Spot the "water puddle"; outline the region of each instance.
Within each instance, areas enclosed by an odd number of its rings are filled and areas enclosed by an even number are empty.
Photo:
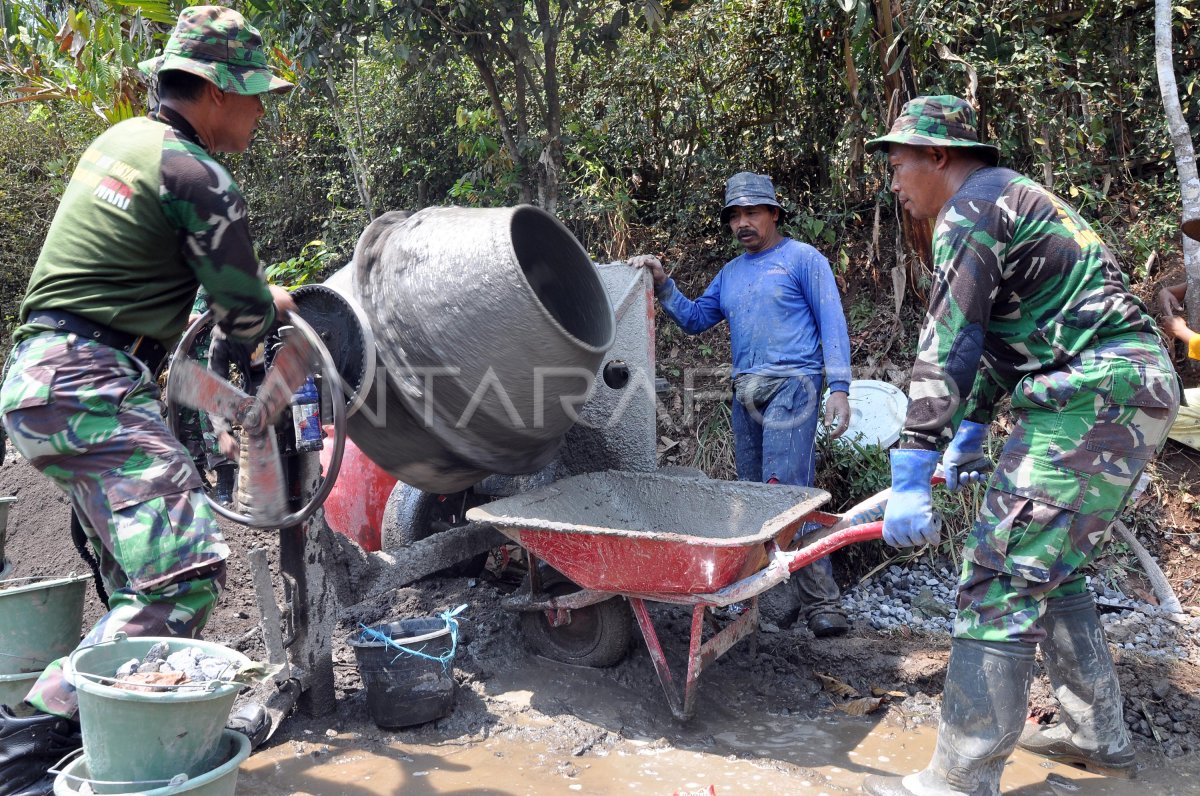
[[[670,796],[708,791],[710,784],[719,796],[742,794],[798,794],[802,796],[857,794],[867,774],[907,774],[925,767],[937,738],[933,727],[909,730],[868,717],[853,717],[834,711],[815,719],[803,718],[774,695],[765,695],[761,703],[728,705],[719,688],[702,689],[694,718],[683,725],[668,716],[659,686],[641,676],[620,682],[600,671],[531,659],[525,665],[498,672],[487,683],[486,704],[475,704],[474,710],[503,717],[486,738],[477,725],[457,738],[434,745],[409,744],[367,728],[366,739],[352,732],[289,741],[252,756],[242,768],[237,796],[377,796],[475,793],[484,796],[543,796],[570,794]],[[1200,756],[1195,755],[1162,768],[1141,771],[1136,782],[1100,778],[1018,751],[1007,766],[1001,785],[1008,796],[1200,796]],[[479,697],[460,692],[458,711],[468,708],[462,700]],[[584,736],[605,739],[577,745]]]
[[[864,774],[908,773],[922,768],[931,754],[935,735],[931,729],[909,731],[858,721],[803,722],[775,717],[769,721],[736,723],[706,740],[707,750],[665,747],[650,741],[624,741],[613,749],[573,756],[528,738],[554,730],[552,721],[520,720],[522,732],[473,742],[455,741],[436,746],[393,744],[364,751],[354,733],[308,741],[292,741],[253,756],[242,768],[238,796],[276,796],[299,794],[318,796],[371,796],[457,794],[548,796],[552,794],[646,794],[656,796],[704,791],[712,784],[717,794],[770,793],[828,794],[857,793]],[[1143,771],[1135,782],[1099,778],[1018,752],[1009,763],[1002,784],[1005,792],[1029,796],[1192,796],[1200,793],[1197,768]]]

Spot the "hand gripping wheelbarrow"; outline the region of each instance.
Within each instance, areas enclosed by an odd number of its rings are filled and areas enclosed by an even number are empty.
[[[490,523],[531,554],[529,585],[506,600],[504,608],[523,612],[522,626],[537,650],[562,661],[593,666],[612,665],[624,655],[630,640],[629,607],[636,617],[673,714],[683,721],[693,714],[696,683],[701,671],[758,627],[758,595],[789,578],[792,572],[850,543],[881,538],[883,510],[889,491],[882,492],[840,516],[817,510],[831,497],[823,490],[773,484],[723,481],[666,474],[606,471],[569,477],[542,488],[471,509],[466,516],[473,521]],[[687,673],[681,699],[645,602],[654,601],[693,606]],[[747,601],[751,606],[706,641],[702,639],[704,611]],[[794,535],[808,522],[825,527],[806,537],[803,548],[788,550]],[[542,569],[539,559],[555,571]]]

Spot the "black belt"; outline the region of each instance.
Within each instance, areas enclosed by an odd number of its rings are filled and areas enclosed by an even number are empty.
[[[72,333],[82,338],[92,340],[119,350],[142,361],[152,373],[157,371],[167,356],[168,351],[159,341],[143,336],[138,336],[118,331],[63,310],[32,311],[26,320],[27,324],[49,327],[57,331]]]

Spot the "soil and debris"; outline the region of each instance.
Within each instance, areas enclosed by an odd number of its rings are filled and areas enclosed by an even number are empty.
[[[855,792],[863,772],[901,771],[897,749],[933,737],[949,648],[946,630],[952,620],[953,563],[924,559],[884,568],[863,582],[843,584],[855,628],[844,638],[816,640],[795,617],[795,603],[786,584],[762,596],[760,633],[732,649],[700,677],[696,717],[685,725],[674,720],[667,707],[650,656],[637,633],[628,656],[615,667],[598,670],[567,666],[532,655],[523,642],[520,617],[500,607],[522,578],[520,556],[496,554],[477,577],[433,577],[358,605],[338,629],[334,653],[338,706],[335,714],[316,718],[295,714],[247,765],[238,793],[376,794],[394,791],[348,784],[347,774],[370,755],[390,755],[388,762],[418,777],[478,748],[477,771],[514,760],[523,749],[537,764],[490,786],[412,791],[469,793],[636,792],[659,794],[707,790],[710,781],[743,782],[746,790],[810,783],[814,793]],[[1148,602],[1105,592],[1106,584],[1095,581],[1125,697],[1125,711],[1146,775],[1131,787],[1102,780],[1070,781],[1048,763],[1021,763],[1042,786],[1021,786],[1020,793],[1200,794],[1200,614],[1183,581],[1197,577],[1186,565],[1200,558],[1200,538],[1190,531],[1182,543],[1190,552],[1155,551],[1188,609],[1185,617],[1166,617]],[[453,672],[458,687],[454,710],[444,719],[397,732],[374,727],[349,639],[359,628],[404,618],[435,616],[465,603]],[[0,494],[17,496],[8,528],[8,556],[16,563],[12,576],[59,575],[84,569],[69,537],[67,501],[58,489],[11,451],[0,468]],[[251,549],[266,548],[277,576],[277,534],[229,525],[225,530],[232,550],[227,587],[205,635],[256,660],[265,660],[247,555]],[[650,603],[651,615],[675,671],[686,657],[691,612],[684,607]],[[646,772],[653,762],[662,769],[669,754],[686,752],[691,760],[718,761],[724,780],[700,761],[692,779],[659,782]],[[365,565],[352,543],[340,543],[349,552],[332,578],[342,605],[350,605]],[[866,762],[853,751],[839,753],[832,768],[829,737],[851,738],[850,747],[873,733],[890,752]],[[1047,719],[1056,705],[1043,674],[1033,685],[1032,717]],[[612,770],[653,784],[597,787],[597,772]],[[341,766],[337,779],[321,779],[310,771],[324,762]],[[89,591],[85,625],[95,621],[104,609]],[[535,775],[558,788],[533,789],[523,778]],[[726,620],[719,612],[711,618],[710,633]],[[442,750],[432,757],[411,752],[413,748]],[[739,790],[718,785],[717,794]],[[1172,777],[1170,786],[1150,785]]]

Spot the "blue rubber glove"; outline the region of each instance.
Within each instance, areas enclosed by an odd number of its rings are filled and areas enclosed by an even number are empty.
[[[984,451],[983,447],[989,427],[964,419],[942,458],[942,467],[945,478],[945,486],[950,491],[957,491],[961,485],[983,482],[993,468],[993,464]]]
[[[892,449],[891,454],[892,490],[885,509],[883,532],[884,541],[895,547],[914,547],[926,544],[936,544],[940,536],[940,524],[934,521],[931,491],[931,479],[939,463],[938,451],[917,449]]]

